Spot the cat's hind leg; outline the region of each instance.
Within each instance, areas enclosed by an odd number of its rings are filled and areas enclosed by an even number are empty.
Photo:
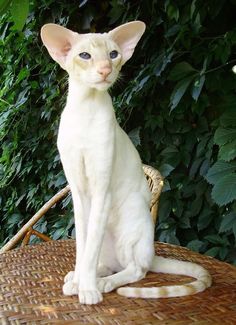
[[[104,278],[98,279],[98,287],[101,292],[108,292],[113,290],[118,287],[138,281],[145,277],[146,273],[150,268],[154,255],[154,248],[153,244],[154,236],[154,228],[149,209],[148,203],[140,193],[132,193],[127,199],[120,210],[119,220],[114,231],[116,232],[114,237],[118,239],[115,244],[117,258],[119,262],[123,267],[123,270],[119,272]]]
[[[112,291],[116,288],[124,285],[128,283],[132,283],[140,280],[145,277],[147,271],[143,269],[133,263],[130,263],[125,269],[119,272],[106,277],[100,278],[97,279],[98,290],[102,293],[104,293]]]
[[[126,252],[121,252],[121,256],[129,256],[129,263],[128,260],[123,270],[114,274],[101,278],[97,279],[98,290],[102,293],[110,292],[119,287],[125,285],[129,283],[133,283],[142,279],[146,276],[147,271],[149,271],[151,262],[153,259],[154,254],[153,243],[150,246],[150,240],[145,240],[145,238],[141,238],[136,244],[126,247],[124,245],[124,251]],[[124,257],[123,261],[126,259]]]

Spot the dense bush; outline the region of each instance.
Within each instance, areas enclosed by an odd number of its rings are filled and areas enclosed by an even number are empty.
[[[156,236],[159,240],[187,246],[192,249],[236,264],[235,242],[236,230],[236,78],[231,69],[236,62],[236,34],[234,14],[236,9],[236,1],[171,0],[161,1],[113,1],[44,1],[32,5],[23,32],[14,31],[10,13],[2,16],[1,21],[0,55],[2,59],[1,63],[0,128],[1,147],[0,151],[1,219],[0,242],[4,242],[49,198],[66,184],[56,147],[56,137],[59,117],[65,100],[66,86],[66,75],[49,57],[42,45],[39,36],[40,27],[47,22],[55,22],[81,32],[94,31],[106,31],[123,22],[139,19],[147,23],[147,30],[133,57],[124,68],[122,81],[112,91],[114,103],[119,121],[135,142],[144,162],[158,168],[165,177],[165,185],[160,203],[159,220],[156,230]],[[71,209],[68,198],[59,211],[55,209],[36,226],[56,239],[73,235],[73,224]]]

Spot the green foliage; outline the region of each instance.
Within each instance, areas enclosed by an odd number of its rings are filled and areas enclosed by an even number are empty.
[[[236,34],[234,14],[236,7],[235,1],[172,0],[158,1],[104,0],[100,2],[80,1],[45,1],[32,5],[23,32],[12,31],[11,14],[2,17],[0,47],[2,82],[0,93],[0,134],[1,142],[0,161],[1,205],[2,214],[0,242],[7,241],[27,219],[50,197],[66,183],[60,163],[56,147],[56,138],[59,116],[65,100],[66,86],[65,73],[52,62],[42,45],[38,36],[40,28],[45,22],[56,22],[78,31],[106,31],[124,22],[136,19],[146,22],[147,30],[133,57],[123,69],[123,80],[112,89],[115,108],[121,125],[130,135],[145,162],[159,169],[165,177],[165,185],[160,202],[159,221],[156,228],[156,239],[183,245],[200,252],[234,263],[236,262],[235,248],[236,228],[236,109],[236,78],[231,68],[235,64]],[[70,200],[66,199],[60,209],[54,209],[36,226],[56,239],[74,235]]]
[[[236,200],[236,131],[236,113],[235,108],[236,102],[234,97],[230,97],[229,99],[226,99],[226,105],[222,106],[228,110],[222,114],[219,119],[218,126],[216,129],[214,136],[214,143],[219,146],[218,157],[217,161],[215,163],[208,171],[206,178],[209,183],[213,185],[212,193],[212,197],[215,202],[220,206],[224,206]],[[233,223],[232,228],[233,230]]]
[[[13,27],[11,28],[16,30],[21,31],[24,26],[25,23],[29,12],[29,0],[0,0],[0,13],[2,14],[7,11],[10,10],[11,16],[11,18],[14,23]]]

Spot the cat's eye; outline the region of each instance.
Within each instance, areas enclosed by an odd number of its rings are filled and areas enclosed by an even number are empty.
[[[111,59],[113,59],[117,58],[118,54],[118,51],[114,50],[109,53],[111,54],[109,54]]]
[[[90,54],[86,52],[83,52],[78,55],[83,59],[88,60],[92,57],[91,56]]]

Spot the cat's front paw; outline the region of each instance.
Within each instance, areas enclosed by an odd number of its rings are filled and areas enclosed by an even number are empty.
[[[102,301],[103,299],[102,294],[96,289],[92,290],[79,290],[79,300],[81,304],[96,304]]]
[[[73,295],[78,295],[79,291],[78,287],[79,289],[78,283],[73,282],[68,280],[66,283],[64,283],[62,290],[63,290],[63,294],[66,295],[70,296]]]
[[[114,282],[113,284],[112,280],[104,278],[98,278],[97,280],[97,284],[98,290],[102,293],[107,293],[113,291],[115,289]]]
[[[68,272],[64,278],[64,283],[69,282],[67,281],[72,281],[74,278],[74,273],[76,272],[72,271],[69,271],[71,272]]]

